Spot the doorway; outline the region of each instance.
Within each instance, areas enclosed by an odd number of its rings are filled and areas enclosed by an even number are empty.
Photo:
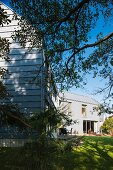
[[[96,121],[84,120],[83,121],[83,133],[95,132],[94,131],[94,122]]]

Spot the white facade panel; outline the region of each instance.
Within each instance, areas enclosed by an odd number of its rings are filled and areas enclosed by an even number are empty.
[[[22,48],[19,42],[15,42],[12,38],[14,31],[19,29],[17,20],[12,20],[13,15],[13,11],[4,5],[2,3],[1,7],[4,8],[9,16],[9,19],[11,19],[11,23],[0,26],[0,35],[2,38],[6,38],[11,43],[10,45],[9,62],[4,61],[6,60],[1,60],[0,63],[0,67],[8,70],[8,73],[3,80],[7,88],[11,94],[10,101],[19,105],[23,112],[24,111],[32,112],[38,110],[42,110],[44,106],[44,88],[45,88],[42,83],[43,83],[43,71],[42,73],[43,67],[40,66],[42,66],[44,58],[43,57],[43,51],[40,49],[33,49],[31,50],[27,47],[29,47],[29,42],[27,43],[25,48]],[[38,80],[34,82],[35,78],[37,78],[38,75]],[[42,68],[41,73],[39,73],[40,68]]]

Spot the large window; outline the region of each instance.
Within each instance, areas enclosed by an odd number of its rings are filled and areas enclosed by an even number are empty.
[[[86,133],[90,133],[94,132],[94,121],[87,120],[83,120],[83,132]]]
[[[82,115],[85,116],[87,115],[87,105],[83,104],[82,105]]]

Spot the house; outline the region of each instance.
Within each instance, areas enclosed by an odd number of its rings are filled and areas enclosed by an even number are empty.
[[[0,26],[0,34],[1,38],[6,38],[10,43],[9,61],[8,62],[3,59],[0,59],[0,67],[5,69],[9,71],[8,72],[2,80],[11,96],[8,100],[0,101],[1,102],[7,104],[12,103],[17,105],[22,113],[27,114],[28,116],[35,112],[44,112],[47,108],[51,107],[55,109],[57,105],[57,92],[56,87],[54,83],[49,83],[52,78],[52,73],[50,68],[48,69],[46,64],[44,60],[45,60],[44,51],[41,44],[39,48],[35,48],[29,49],[29,42],[26,43],[25,47],[22,47],[17,39],[16,40],[15,42],[12,37],[12,36],[15,30],[19,30],[18,22],[19,21],[13,18],[14,14],[14,13],[11,9],[1,2],[0,3],[1,8],[5,10],[11,21],[9,24],[3,24],[3,26]],[[10,132],[14,131],[11,128],[7,127],[0,126],[0,138],[2,138],[1,133],[5,134],[10,131]],[[19,138],[19,132],[17,137],[15,138]],[[23,134],[20,134],[21,138]],[[7,136],[8,135],[3,136],[6,138]]]
[[[71,125],[66,128],[70,131],[71,130],[73,134],[77,134],[81,135],[91,133],[100,133],[100,127],[102,124],[103,120],[103,116],[99,115],[95,108],[98,107],[99,103],[93,99],[87,96],[80,95],[72,93],[66,92],[62,94],[61,95],[61,104],[62,104],[68,108],[67,110],[66,108],[66,114],[70,114],[73,121],[76,121]]]
[[[14,41],[12,37],[14,31],[19,29],[18,22],[18,20],[13,19],[14,12],[8,7],[1,2],[0,6],[6,11],[8,16],[11,21],[11,23],[0,26],[0,36],[9,40],[10,44],[9,63],[4,60],[0,60],[0,67],[8,70],[8,73],[3,80],[3,81],[7,88],[9,93],[11,94],[10,101],[14,103],[18,105],[22,112],[29,113],[41,111],[45,111],[44,110],[49,104],[54,106],[54,102],[53,101],[55,97],[54,91],[51,85],[47,86],[46,81],[47,67],[45,62],[44,64],[44,51],[40,45],[40,49],[34,48],[30,50],[29,49],[29,41],[24,48],[22,47],[18,41],[19,40]],[[49,72],[49,78],[51,78],[53,74]],[[55,86],[54,83],[52,86]],[[50,96],[50,92],[51,90],[51,94]],[[5,102],[9,102],[9,101],[5,101]]]

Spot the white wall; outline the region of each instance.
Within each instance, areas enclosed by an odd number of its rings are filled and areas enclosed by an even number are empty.
[[[42,65],[43,61],[43,51],[38,49],[34,49],[30,51],[28,49],[28,43],[25,48],[22,48],[19,43],[20,42],[14,42],[11,36],[12,36],[14,30],[19,29],[18,25],[17,27],[18,21],[14,20],[12,20],[13,12],[7,7],[2,4],[1,7],[5,9],[9,16],[9,20],[10,18],[12,22],[7,25],[6,23],[3,27],[1,25],[0,28],[0,36],[9,40],[10,44],[10,54],[9,52],[10,61],[6,62],[3,60],[0,61],[0,67],[8,70],[8,74],[7,75],[3,80],[12,96],[10,100],[15,103],[19,105],[22,110],[31,112],[32,111],[36,111],[42,109],[44,106],[44,87],[43,75],[42,71],[38,77],[38,80],[34,82],[34,78],[36,78],[39,73],[40,66]]]
[[[94,125],[94,132],[98,133],[101,125],[102,123],[99,121],[101,120],[99,115],[98,114],[96,110],[93,109],[98,106],[99,103],[95,101],[93,101],[93,99],[88,98],[90,97],[84,96],[86,97],[79,95],[75,95],[74,97],[74,94],[68,93],[68,95],[65,95],[67,93],[64,93],[64,99],[66,101],[71,103],[71,110],[70,108],[71,112],[71,115],[73,120],[77,122],[76,123],[71,125],[72,126],[67,127],[70,131],[71,127],[73,129],[73,133],[83,134],[83,120],[89,121],[93,121],[95,122]],[[82,113],[82,106],[83,104],[86,105],[86,115],[85,117]]]

